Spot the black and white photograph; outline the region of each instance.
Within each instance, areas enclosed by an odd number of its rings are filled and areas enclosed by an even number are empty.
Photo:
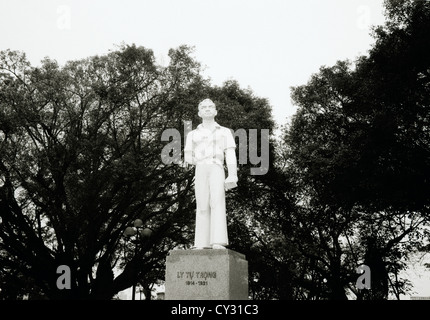
[[[0,309],[26,310],[25,304],[73,301],[90,301],[100,309],[113,305],[125,311],[124,300],[131,316],[144,316],[147,311],[159,312],[160,317],[209,318],[243,316],[254,318],[272,318],[288,309],[304,313],[348,303],[349,314],[376,303],[415,304],[408,307],[412,316],[418,305],[430,299],[430,0],[91,0],[1,0],[0,13]]]

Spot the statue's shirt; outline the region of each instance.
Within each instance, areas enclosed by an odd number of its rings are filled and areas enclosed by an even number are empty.
[[[216,164],[223,166],[225,155],[225,150],[229,148],[235,148],[236,146],[233,135],[230,129],[222,126],[215,122],[215,127],[214,131],[204,128],[202,124],[199,124],[197,128],[188,133],[184,150],[185,152],[192,151],[193,155],[193,164]]]

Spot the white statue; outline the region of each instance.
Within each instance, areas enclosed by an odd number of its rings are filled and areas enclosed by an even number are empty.
[[[185,162],[196,166],[195,173],[196,220],[194,249],[202,249],[206,248],[223,249],[229,244],[227,230],[225,191],[236,187],[238,179],[237,176],[237,164],[235,151],[236,145],[231,130],[218,124],[214,119],[217,114],[216,105],[209,99],[205,99],[198,104],[198,114],[202,119],[202,123],[194,130],[188,133],[184,150]],[[226,163],[228,174],[227,178],[225,178],[224,161]]]

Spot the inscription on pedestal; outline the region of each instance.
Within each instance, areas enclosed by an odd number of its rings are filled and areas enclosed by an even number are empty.
[[[204,286],[209,284],[208,278],[209,279],[216,279],[217,275],[216,271],[203,272],[199,271],[178,271],[177,274],[177,278],[180,279],[185,279],[185,285],[190,285],[195,286],[193,285]]]
[[[170,252],[166,262],[166,281],[165,286],[166,290],[165,295],[166,300],[207,300],[211,299],[228,300],[244,300],[248,299],[248,264],[243,255],[231,250],[175,250]]]

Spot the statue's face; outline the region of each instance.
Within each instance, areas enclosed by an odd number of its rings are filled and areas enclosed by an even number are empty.
[[[201,118],[206,119],[214,118],[217,114],[217,110],[216,109],[215,104],[214,104],[210,102],[205,102],[199,105],[199,110],[198,114]]]

